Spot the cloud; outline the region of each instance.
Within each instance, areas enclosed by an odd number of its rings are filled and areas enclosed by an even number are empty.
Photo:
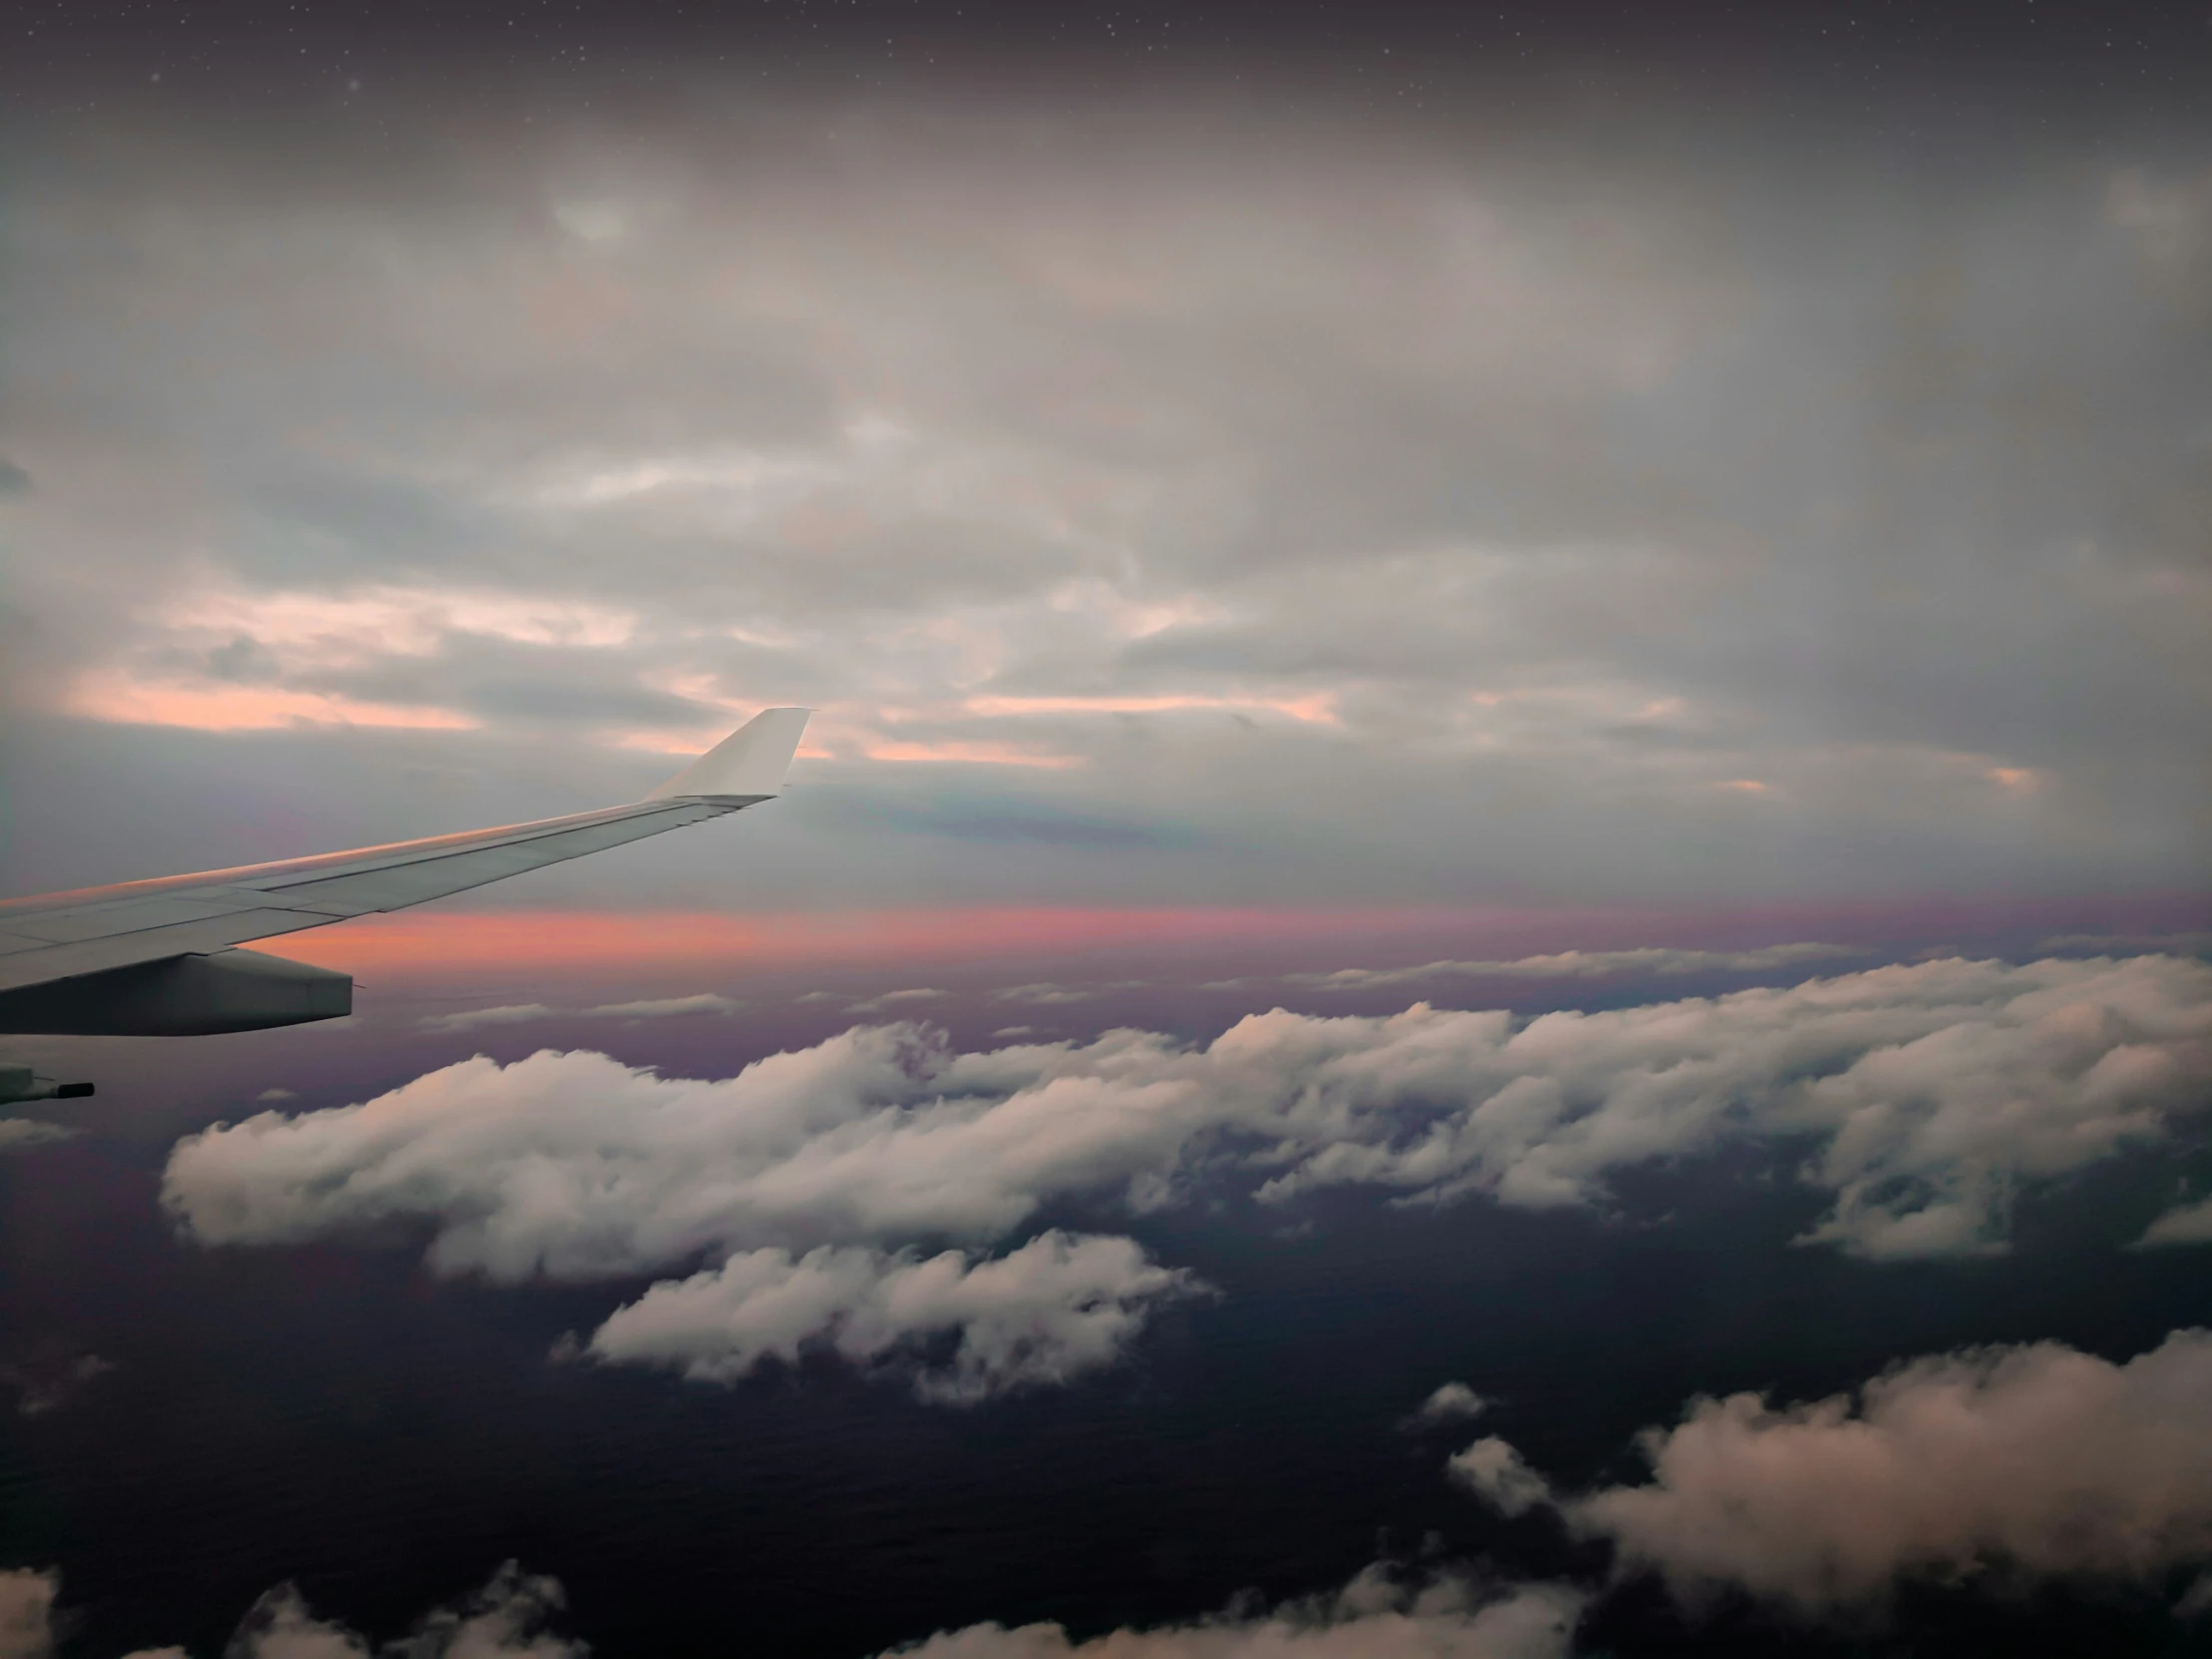
[[[2207,276],[2212,275],[2212,173],[2189,179],[2158,178],[2135,168],[2117,174],[2107,186],[2106,207],[2110,222],[2129,238],[2148,283],[2185,313],[2198,320],[2207,314],[2204,292]]]
[[[2204,720],[2199,343],[2159,293],[2193,293],[2207,239],[2203,179],[2152,152],[2081,168],[2038,139],[1895,190],[1883,147],[1789,126],[1766,142],[1652,147],[1650,131],[1764,132],[1758,116],[1624,107],[1617,127],[1522,109],[1529,142],[1481,143],[1464,127],[1176,92],[1133,112],[1077,98],[1041,137],[1017,107],[862,94],[827,124],[864,123],[881,165],[825,180],[806,145],[764,156],[701,96],[489,143],[481,119],[532,95],[486,82],[461,111],[425,105],[407,169],[370,165],[338,135],[221,129],[178,112],[63,119],[17,181],[8,313],[23,383],[77,387],[71,407],[17,410],[8,441],[39,487],[9,497],[18,713],[53,736],[52,762],[26,749],[10,798],[78,802],[149,753],[198,778],[220,756],[259,802],[292,787],[300,753],[342,754],[402,827],[443,822],[464,773],[491,819],[536,800],[534,745],[585,800],[639,782],[638,752],[695,746],[764,700],[821,703],[812,773],[831,805],[776,850],[793,906],[1079,896],[1084,901],[1421,902],[1474,886],[1576,898],[2195,886],[2203,870],[2192,758]],[[149,814],[111,830],[118,867],[172,868],[185,829]],[[76,810],[13,827],[32,868],[85,856]],[[826,106],[796,93],[771,101],[779,130],[821,134]],[[117,257],[94,272],[68,252],[78,225],[108,226]],[[692,900],[724,889],[728,867],[700,856],[670,883]],[[356,727],[344,744],[288,736],[309,723]],[[1835,187],[1807,200],[1807,144]],[[125,350],[114,317],[149,319]]]
[[[226,1659],[587,1659],[587,1645],[553,1634],[545,1627],[566,1604],[562,1586],[552,1578],[526,1574],[510,1560],[477,1592],[454,1605],[433,1610],[407,1636],[379,1646],[343,1624],[317,1618],[296,1587],[286,1582],[258,1598],[224,1648]],[[51,1659],[59,1636],[54,1608],[61,1581],[56,1571],[0,1570],[0,1659]],[[188,1659],[183,1647],[138,1650],[124,1659]]]
[[[998,989],[991,993],[993,1001],[1022,1003],[1040,1006],[1074,1004],[1092,999],[1096,992],[1048,982],[1037,982]]]
[[[560,1583],[548,1577],[527,1575],[511,1560],[480,1590],[456,1606],[435,1610],[421,1620],[413,1634],[379,1648],[344,1625],[316,1618],[296,1587],[286,1584],[267,1592],[250,1611],[225,1651],[229,1659],[586,1659],[586,1645],[548,1632],[544,1626],[566,1603]]]
[[[536,1022],[559,1017],[561,1011],[542,1003],[496,1006],[424,1016],[416,1022],[421,1029],[446,1033],[454,1033],[483,1028]]]
[[[1101,982],[1085,987],[1071,986],[1049,981],[1035,982],[1000,988],[991,993],[991,1000],[1041,1006],[1070,1005],[1091,1000],[1113,991],[1153,987],[1160,981],[1144,978],[1130,978]]]
[[[1407,1419],[1409,1424],[1428,1425],[1470,1419],[1487,1409],[1491,1402],[1462,1382],[1452,1381],[1441,1384],[1431,1392]]]
[[[2144,1248],[2193,1244],[2212,1243],[2212,1196],[2194,1203],[2177,1206],[2154,1220],[2137,1243]]]
[[[1448,1202],[1479,1193],[1528,1209],[1602,1205],[1612,1172],[1748,1143],[1787,1157],[1835,1202],[1806,1238],[1880,1260],[1962,1255],[2002,1249],[2011,1194],[2131,1148],[2159,1147],[2204,1106],[2212,1062],[2212,966],[2168,957],[2120,961],[1929,962],[1630,1009],[1514,1016],[1413,1007],[1386,1018],[1252,1015],[1198,1049],[1145,1031],[955,1055],[938,1034],[913,1026],[861,1027],[715,1081],[664,1078],[593,1053],[544,1051],[504,1068],[479,1055],[359,1105],[218,1125],[177,1143],[164,1176],[164,1203],[203,1244],[276,1244],[410,1221],[430,1228],[432,1269],[505,1281],[620,1277],[716,1250],[1005,1237],[1055,1195],[1120,1191],[1138,1209],[1174,1202],[1193,1180],[1244,1173],[1260,1201],[1282,1204],[1321,1186],[1373,1185],[1405,1202]]]
[[[949,993],[941,989],[929,987],[912,987],[884,992],[867,999],[854,1001],[848,1005],[848,1012],[861,1014],[881,1012],[901,1006],[944,999]]]
[[[2167,932],[2080,934],[2062,934],[2043,939],[2035,948],[2040,951],[2056,953],[2086,951],[2107,955],[2129,955],[2151,953],[2178,955],[2212,955],[2212,931],[2184,930]]]
[[[742,1007],[737,1001],[716,993],[609,1003],[569,1010],[541,1003],[496,1006],[424,1016],[416,1022],[421,1029],[443,1033],[455,1033],[482,1028],[535,1023],[558,1018],[612,1018],[636,1021],[703,1014],[728,1015]]]
[[[1449,976],[1485,978],[1595,978],[1634,974],[1669,975],[1709,972],[1753,972],[1800,965],[1810,961],[1864,955],[1860,949],[1813,942],[1779,944],[1745,951],[1715,951],[1653,947],[1587,952],[1577,950],[1506,960],[1443,960],[1396,969],[1353,969],[1283,975],[1280,982],[1322,989],[1363,990]],[[1241,985],[1250,981],[1224,981],[1222,986]]]
[[[1232,1611],[1190,1623],[1121,1630],[1080,1642],[1055,1623],[1008,1628],[991,1622],[948,1631],[888,1650],[882,1659],[1566,1659],[1585,1595],[1557,1584],[1488,1585],[1447,1573],[1409,1584],[1379,1563],[1333,1594],[1293,1600],[1267,1612]],[[225,1648],[226,1659],[587,1659],[589,1648],[548,1628],[567,1603],[561,1584],[508,1562],[472,1597],[424,1616],[409,1635],[379,1646],[346,1625],[317,1617],[295,1585],[281,1584],[259,1598]],[[0,1572],[0,1659],[53,1659],[57,1573],[24,1569]],[[137,1651],[126,1659],[186,1659],[182,1648]]]
[[[581,1017],[619,1018],[633,1020],[680,1017],[698,1014],[730,1015],[738,1011],[742,1005],[734,999],[714,993],[700,993],[691,995],[597,1005],[580,1010]]]
[[[1515,1517],[1551,1500],[1550,1484],[1526,1463],[1517,1450],[1504,1439],[1491,1435],[1473,1442],[1447,1459],[1446,1473],[1454,1482],[1474,1493],[1505,1516]]]
[[[0,1569],[0,1659],[47,1659],[54,1648],[50,1617],[59,1586],[59,1575],[53,1572],[27,1569]]]
[[[56,1143],[76,1137],[81,1131],[72,1126],[22,1118],[0,1118],[0,1155]]]
[[[114,1364],[95,1355],[48,1351],[0,1365],[0,1386],[16,1392],[18,1412],[27,1417],[43,1415],[67,1403],[90,1382],[117,1369]]]
[[[603,1362],[660,1366],[701,1382],[734,1382],[771,1358],[795,1365],[805,1351],[821,1348],[860,1367],[887,1369],[908,1377],[918,1396],[935,1403],[969,1404],[1023,1386],[1060,1383],[1117,1362],[1154,1308],[1205,1291],[1189,1273],[1158,1267],[1131,1239],[1046,1233],[1000,1258],[973,1261],[958,1251],[927,1257],[824,1246],[798,1259],[776,1248],[735,1255],[714,1270],[652,1287],[639,1301],[619,1309],[594,1334],[582,1353]],[[949,1338],[957,1343],[941,1365],[924,1359],[927,1349]]]
[[[260,1092],[255,1098],[258,1104],[272,1104],[283,1102],[296,1098],[295,1092],[281,1087],[271,1087]]]
[[[1729,1586],[1809,1616],[1880,1603],[1906,1578],[1959,1579],[1978,1575],[2091,1576],[2154,1584],[2175,1569],[2212,1558],[2212,1332],[2175,1331],[2159,1348],[2118,1365],[2048,1342],[1916,1359],[1867,1383],[1857,1394],[1777,1407],[1753,1392],[1694,1400],[1675,1427],[1646,1429],[1638,1445],[1651,1470],[1649,1481],[1557,1497],[1503,1440],[1480,1440],[1450,1460],[1452,1476],[1511,1514],[1551,1502],[1579,1534],[1611,1540],[1622,1570],[1652,1569],[1690,1604]]]
[[[1232,1612],[1190,1624],[1123,1629],[1079,1641],[1055,1623],[1010,1628],[993,1623],[970,1626],[890,1650],[882,1659],[1565,1659],[1584,1599],[1579,1592],[1555,1585],[1526,1585],[1486,1593],[1470,1580],[1442,1576],[1420,1586],[1400,1585],[1381,1565],[1365,1571],[1335,1595],[1294,1601],[1260,1615]]]

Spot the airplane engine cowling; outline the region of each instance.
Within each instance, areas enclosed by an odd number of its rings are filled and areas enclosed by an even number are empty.
[[[352,981],[348,975],[249,950],[232,948],[205,954],[187,954],[0,992],[0,1033],[59,1035],[197,1035],[253,1030],[344,1016],[351,1011]]]

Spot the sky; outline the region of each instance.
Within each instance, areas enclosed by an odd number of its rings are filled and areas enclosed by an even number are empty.
[[[1558,22],[1523,59],[1431,44],[1441,22],[1403,19],[1434,93],[1384,87],[1389,13],[1330,36],[1326,10],[1234,69],[1271,31],[1229,12],[1214,43],[1148,77],[1121,50],[1049,49],[1010,29],[954,41],[942,84],[858,58],[857,9],[811,58],[770,41],[797,13],[693,37],[596,16],[501,57],[458,22],[444,41],[335,14],[298,37],[211,12],[140,26],[125,7],[104,32],[87,13],[15,120],[5,193],[10,873],[28,891],[493,822],[626,798],[762,705],[819,708],[790,802],[749,833],[785,905],[1715,903],[2195,891],[2204,884],[2207,145],[2149,13],[2112,93],[1907,36],[1821,74],[1796,40],[1697,57],[1718,12],[1663,54]],[[592,892],[665,909],[759,904],[710,841],[592,869]]]
[[[2212,1238],[2203,1121],[2212,1092],[2212,830],[2203,735],[2212,694],[2212,24],[2201,6],[1540,6],[269,5],[18,7],[0,83],[0,875],[20,894],[508,823],[635,799],[761,707],[816,710],[785,797],[720,823],[276,946],[360,980],[359,1014],[330,1028],[187,1041],[11,1039],[8,1057],[99,1074],[98,1101],[2,1120],[0,1360],[41,1499],[0,1510],[0,1659],[224,1651],[241,1659],[643,1652],[626,1596],[697,1596],[706,1567],[643,1564],[607,1587],[585,1521],[531,1553],[490,1526],[403,1563],[205,1499],[201,1588],[123,1564],[82,1421],[158,1457],[188,1410],[133,1382],[197,1362],[186,1327],[135,1328],[104,1286],[147,1274],[220,1326],[296,1271],[419,1358],[467,1308],[516,1341],[457,1388],[590,1437],[607,1401],[660,1401],[634,1479],[797,1395],[881,1423],[1184,1410],[1187,1351],[1297,1267],[1296,1363],[1322,1365],[1360,1239],[1427,1228],[1637,1275],[1690,1325],[1724,1237],[1778,1263],[1750,1346],[1707,1368],[1638,1370],[1570,1432],[1530,1403],[1564,1382],[1397,1334],[1360,1410],[1289,1444],[1284,1479],[1322,1479],[1331,1436],[1393,1447],[1344,1510],[1439,1543],[1232,1556],[1119,1593],[1036,1587],[1133,1543],[1103,1523],[1058,1558],[818,1633],[819,1651],[981,1659],[1660,1653],[1702,1631],[1753,1652],[2020,1638],[2032,1598],[2180,1651],[2212,1613],[2212,1352],[2188,1265]],[[1785,1302],[1829,1297],[1870,1335],[1813,1363]],[[2108,1323],[2049,1265],[2055,1228],[2126,1289]],[[72,1227],[40,1169],[120,1241],[39,1285]],[[1020,1478],[977,1451],[976,1491]]]

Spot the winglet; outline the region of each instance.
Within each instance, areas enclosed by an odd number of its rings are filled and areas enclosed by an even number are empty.
[[[645,798],[649,801],[696,797],[765,799],[779,794],[812,711],[804,708],[771,708],[760,713]]]

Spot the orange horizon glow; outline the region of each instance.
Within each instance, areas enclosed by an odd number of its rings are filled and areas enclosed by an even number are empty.
[[[79,679],[64,701],[64,708],[82,717],[115,724],[179,727],[212,732],[262,731],[303,726],[365,727],[457,731],[478,729],[481,723],[469,716],[441,708],[368,703],[339,695],[264,685],[142,681],[121,673],[102,673]]]
[[[1853,940],[1909,931],[1913,936],[2027,925],[2057,931],[2204,926],[2204,894],[2165,894],[2120,901],[1919,898],[1874,905],[1846,901],[1730,907],[1392,905],[1293,908],[1254,906],[1001,906],[772,912],[525,910],[460,911],[406,910],[255,942],[257,950],[387,982],[476,978],[534,970],[558,977],[608,971],[646,980],[668,975],[773,973],[801,968],[1058,957],[1111,947],[1354,943],[1451,933],[1455,950],[1500,955],[1706,942],[1725,928],[1729,948],[1745,938]]]
[[[750,915],[710,912],[495,911],[479,913],[397,912],[256,942],[252,948],[340,971],[438,977],[525,966],[559,972],[594,967],[700,969],[716,966],[771,970],[804,965],[1041,954],[1128,943],[1250,942],[1257,939],[1307,937],[1437,923],[1437,911],[1405,908],[1296,911],[1223,907],[1142,908],[1002,907],[879,911],[785,912]]]

